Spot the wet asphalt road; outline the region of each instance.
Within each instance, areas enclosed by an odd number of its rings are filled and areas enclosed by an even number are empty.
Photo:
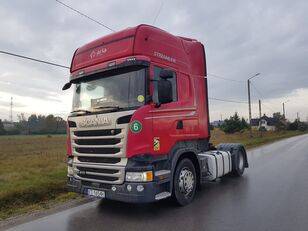
[[[71,231],[86,230],[149,230],[208,230],[222,231],[227,230],[248,230],[252,231],[257,230],[301,231],[308,230],[308,134],[281,141],[249,151],[249,157],[250,167],[241,178],[226,177],[219,181],[205,185],[203,190],[198,192],[193,203],[185,207],[177,207],[169,200],[162,201],[157,203],[141,205],[128,204],[109,201],[95,201],[14,227],[9,230],[32,231],[67,230]]]

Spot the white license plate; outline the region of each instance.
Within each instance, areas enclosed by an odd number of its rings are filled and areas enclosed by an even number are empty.
[[[101,198],[105,198],[105,192],[103,191],[96,190],[90,189],[89,188],[87,192],[88,194],[88,195]]]

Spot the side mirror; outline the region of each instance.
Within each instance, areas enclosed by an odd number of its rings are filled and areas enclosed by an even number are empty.
[[[162,79],[157,82],[158,96],[159,104],[164,104],[169,103],[173,101],[172,92],[172,83],[166,79]]]
[[[69,82],[67,83],[63,86],[62,90],[66,90],[70,88],[72,84],[73,83]]]

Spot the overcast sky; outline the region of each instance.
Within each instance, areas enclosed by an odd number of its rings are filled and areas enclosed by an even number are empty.
[[[252,113],[254,117],[258,115],[258,99],[262,99],[262,111],[268,115],[282,110],[282,103],[287,101],[286,106],[286,117],[293,120],[298,112],[301,119],[306,120],[308,116],[308,6],[308,2],[304,0],[260,0],[256,1],[238,0],[219,0],[215,1],[205,0],[196,1],[178,0],[133,0],[127,1],[103,0],[63,0],[63,2],[102,22],[115,30],[120,30],[143,23],[157,26],[173,34],[197,39],[204,44],[206,50],[210,97],[247,103],[229,103],[210,100],[210,114],[211,120],[223,119],[237,112],[242,116],[248,118],[247,91],[247,79],[257,73],[262,73],[252,80]],[[79,15],[53,0],[42,1],[38,0],[1,0],[0,8],[1,22],[0,50],[16,53],[69,66],[75,49],[97,38],[112,33],[109,30]],[[14,101],[14,120],[18,120],[16,114],[23,112],[27,115],[32,113],[41,114],[55,114],[65,117],[71,108],[71,91],[62,92],[61,88],[68,80],[69,70],[37,63],[0,54],[0,119],[9,119],[10,96]],[[230,79],[237,81],[225,80],[214,76]]]

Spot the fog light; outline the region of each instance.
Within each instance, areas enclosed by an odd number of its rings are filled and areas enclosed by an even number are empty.
[[[127,190],[130,192],[132,190],[132,186],[131,185],[127,185]]]
[[[143,185],[138,185],[137,187],[137,191],[140,192],[142,192],[144,189]]]

